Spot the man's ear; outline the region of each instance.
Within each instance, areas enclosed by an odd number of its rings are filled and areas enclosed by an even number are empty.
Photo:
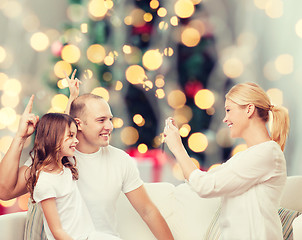
[[[76,122],[78,126],[78,130],[82,130],[82,124],[83,124],[82,120],[81,120],[78,118],[74,118],[74,119]]]
[[[247,111],[248,117],[251,117],[255,111],[255,105],[253,104],[248,104],[247,107]]]

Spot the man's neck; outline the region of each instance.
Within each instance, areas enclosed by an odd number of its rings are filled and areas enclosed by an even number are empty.
[[[100,147],[101,146],[94,146],[96,145],[92,146],[87,144],[81,144],[79,143],[76,147],[77,150],[82,153],[87,154],[91,154],[96,152],[99,151]]]

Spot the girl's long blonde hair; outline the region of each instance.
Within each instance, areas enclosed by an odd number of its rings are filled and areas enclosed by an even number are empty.
[[[61,167],[60,161],[66,167],[70,168],[74,180],[78,179],[78,172],[76,166],[76,161],[74,157],[74,164],[66,157],[61,158],[59,153],[63,140],[66,128],[69,127],[73,122],[77,127],[77,124],[73,118],[66,114],[56,113],[48,113],[43,116],[37,125],[34,146],[30,153],[30,157],[32,158],[32,165],[28,168],[30,172],[29,177],[27,180],[27,188],[30,193],[31,197],[34,203],[33,194],[34,188],[36,184],[40,173],[44,168],[50,164],[54,163]]]
[[[264,122],[268,122],[269,118],[269,111],[271,111],[273,119],[271,129],[271,138],[278,143],[283,151],[285,147],[286,140],[288,135],[290,123],[288,111],[285,107],[281,106],[275,106],[271,105],[270,99],[263,89],[259,86],[257,84],[248,82],[249,83],[241,83],[236,85],[232,87],[225,97],[239,105],[244,106],[250,104],[254,104],[256,108],[258,115]]]

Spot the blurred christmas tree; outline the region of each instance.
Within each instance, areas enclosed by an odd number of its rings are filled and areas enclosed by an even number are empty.
[[[202,133],[208,128],[213,112],[214,94],[206,89],[209,77],[215,63],[216,57],[214,49],[214,40],[206,13],[202,7],[201,0],[179,0],[175,1],[139,0],[134,1],[110,0],[92,0],[88,1],[70,0],[67,12],[70,22],[65,24],[64,30],[59,39],[51,45],[54,58],[54,70],[50,69],[51,74],[47,77],[48,84],[57,91],[59,102],[66,101],[64,95],[68,95],[68,89],[64,79],[63,70],[70,74],[75,67],[78,71],[76,76],[83,81],[81,92],[92,92],[101,95],[110,102],[114,116],[115,133],[112,140],[113,145],[126,149],[135,148],[138,153],[142,154],[151,149],[158,149],[161,143],[161,135],[164,125],[164,119],[169,116],[173,116],[177,121],[185,145],[191,156],[195,158],[202,164],[204,160],[204,151],[208,143],[207,137]]]

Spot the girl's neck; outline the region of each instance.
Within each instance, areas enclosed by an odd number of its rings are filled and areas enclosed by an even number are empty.
[[[59,173],[63,170],[63,166],[64,165],[60,164],[62,166],[59,166],[59,165],[55,163],[50,163],[52,164],[49,164],[43,167],[42,171],[44,171],[50,173]]]

